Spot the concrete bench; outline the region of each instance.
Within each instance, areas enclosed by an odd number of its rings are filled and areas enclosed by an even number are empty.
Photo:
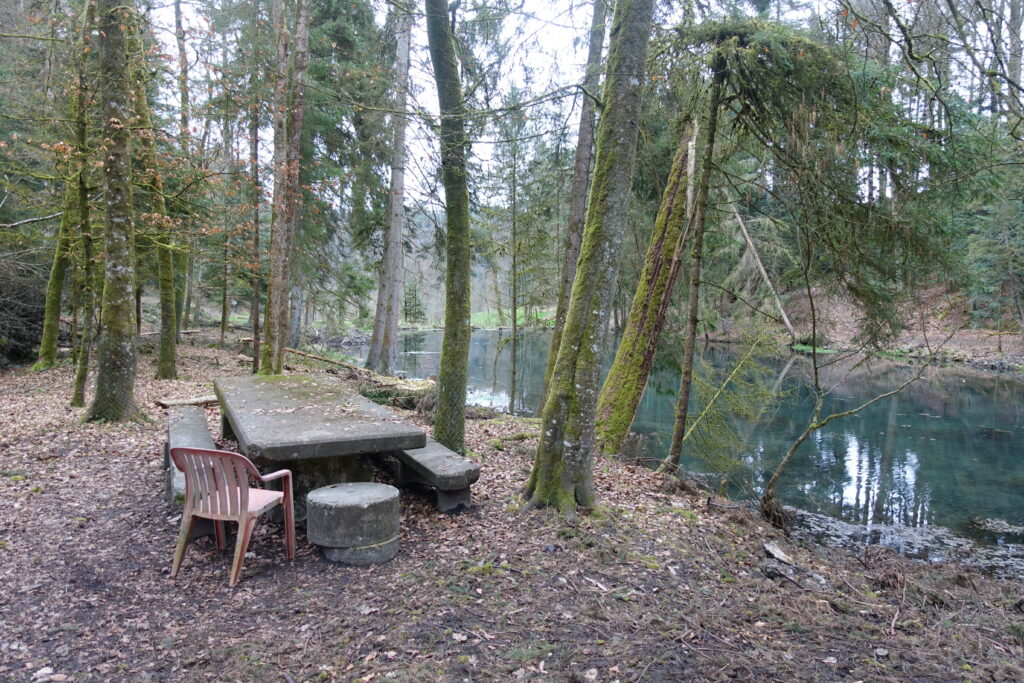
[[[185,482],[184,473],[177,469],[170,460],[170,448],[187,447],[207,449],[215,449],[216,446],[208,429],[204,409],[197,406],[182,406],[169,409],[168,420],[167,440],[164,445],[165,497],[170,505],[181,506],[185,492]]]
[[[431,487],[436,491],[436,507],[443,512],[452,512],[470,506],[470,486],[478,480],[480,472],[479,465],[459,455],[432,439],[428,439],[426,447],[422,448],[393,451],[385,454],[391,458],[389,464],[397,486],[404,486],[409,483],[416,483]]]
[[[320,547],[328,560],[353,565],[366,565],[386,562],[393,558],[398,551],[400,514],[398,490],[385,484],[366,482],[329,485],[313,490],[306,496],[307,536],[310,541]]]

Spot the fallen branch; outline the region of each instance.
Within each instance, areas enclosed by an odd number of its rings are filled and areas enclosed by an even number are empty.
[[[289,353],[319,361],[344,367],[360,373],[366,373],[367,371],[363,368],[344,362],[305,352],[290,348],[284,349]]]
[[[165,408],[176,406],[200,406],[218,403],[218,398],[214,395],[208,396],[204,396],[186,399],[160,400],[155,401],[156,405]]]
[[[58,212],[44,216],[24,219],[10,223],[0,224],[0,228],[13,228],[32,223],[44,221],[62,216],[64,212]],[[0,34],[1,35],[8,35],[6,34]]]

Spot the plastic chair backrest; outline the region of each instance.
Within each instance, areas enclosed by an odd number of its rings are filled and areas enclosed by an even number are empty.
[[[254,465],[244,455],[223,451],[188,448],[175,448],[170,452],[176,467],[184,472],[186,482],[185,511],[210,519],[237,520],[245,517],[248,510],[249,482],[249,473],[256,471]]]

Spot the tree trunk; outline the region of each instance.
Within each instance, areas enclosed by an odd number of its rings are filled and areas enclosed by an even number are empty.
[[[603,101],[605,106],[597,129],[595,170],[577,267],[561,341],[541,415],[543,424],[542,435],[525,492],[532,505],[552,505],[565,514],[573,514],[577,505],[590,506],[594,501],[591,448],[600,368],[606,324],[618,273],[619,254],[627,222],[630,190],[633,177],[644,70],[651,28],[653,0],[636,0],[615,4]]]
[[[599,81],[602,51],[604,42],[607,4],[604,0],[594,0],[585,78],[583,84],[584,91],[578,132],[575,162],[572,181],[568,222],[551,345],[545,371],[544,391],[546,395],[563,331],[578,260],[586,210],[591,166],[593,154],[596,111],[595,102]]]
[[[406,147],[405,143],[407,96],[409,74],[412,15],[399,9],[393,9],[398,15],[395,24],[397,42],[394,111],[392,118],[394,130],[391,170],[388,222],[385,236],[374,326],[366,363],[366,367],[380,374],[389,375],[393,373],[397,350],[398,321],[404,284],[403,271],[404,196]]]
[[[99,23],[98,39],[99,61],[98,84],[103,106],[103,150],[105,230],[105,272],[98,352],[98,368],[95,395],[87,413],[89,420],[119,421],[133,416],[138,412],[134,397],[134,383],[136,371],[136,316],[133,301],[135,282],[134,241],[134,217],[131,186],[130,122],[132,117],[130,104],[124,16],[125,4],[117,0],[98,0],[96,11]]]
[[[253,104],[250,108],[248,133],[252,212],[253,257],[251,282],[252,298],[250,314],[252,325],[253,351],[253,373],[259,373],[261,350],[260,326],[261,282],[260,223],[260,207],[262,192],[259,176],[259,108]],[[254,91],[256,78],[255,73],[250,76],[250,86]]]
[[[696,343],[696,333],[699,316],[699,291],[705,229],[706,210],[709,198],[710,178],[714,163],[714,152],[725,71],[724,63],[716,63],[708,110],[707,136],[703,153],[701,175],[695,195],[691,221],[694,226],[688,297],[688,312],[683,354],[681,379],[676,408],[672,442],[665,463],[680,466],[682,443],[685,435],[693,373],[693,361]]]
[[[511,264],[511,301],[512,323],[509,406],[508,411],[511,415],[515,415],[517,357],[518,353],[518,280],[519,276],[518,265],[518,256],[519,250],[517,216],[517,143],[513,143],[512,148],[511,185],[510,189],[511,211],[511,239],[512,243]]]
[[[186,295],[182,317],[182,329],[187,329],[192,322],[199,319],[199,316],[193,313],[194,305],[194,295],[195,284],[194,280],[195,268],[195,254],[190,250],[186,257],[186,268],[185,289]]]
[[[291,288],[289,313],[290,315],[289,325],[288,346],[292,348],[297,348],[301,345],[303,316],[302,315],[304,304],[304,292],[302,287],[297,283],[293,283]]]
[[[75,121],[77,161],[78,165],[76,186],[78,198],[77,203],[79,211],[79,233],[81,240],[81,257],[84,276],[81,286],[82,302],[82,329],[76,361],[76,369],[70,406],[75,407],[85,407],[85,391],[96,326],[96,304],[97,278],[93,262],[94,246],[89,201],[89,190],[86,174],[89,158],[87,149],[89,132],[87,112],[88,97],[85,58],[94,19],[94,5],[91,0],[87,0],[81,26],[80,41],[76,54],[77,84]]]
[[[221,307],[219,337],[219,344],[223,348],[229,321],[230,312],[229,305],[229,298],[228,294],[230,275],[230,230],[226,223],[228,213],[225,211],[224,240],[222,247],[221,272]]]
[[[678,271],[671,268],[677,249],[685,249],[687,238],[684,232],[687,222],[688,153],[691,135],[684,135],[678,146],[663,196],[641,274],[615,358],[602,388],[597,407],[597,440],[605,453],[618,453],[634,418],[648,380],[667,309],[660,305],[666,291],[672,291]]]
[[[148,188],[151,200],[157,254],[160,320],[159,348],[156,379],[175,379],[177,375],[176,367],[177,321],[175,301],[174,268],[173,252],[170,245],[172,229],[169,219],[164,195],[162,178],[158,171],[154,139],[155,135],[146,88],[146,62],[140,34],[141,27],[136,26],[132,46],[133,58],[139,61],[138,70],[134,77],[134,102],[138,128],[140,132],[138,136],[143,172],[139,174],[138,182]]]
[[[470,270],[469,201],[466,162],[468,142],[465,133],[465,112],[453,34],[446,0],[425,0],[429,48],[434,71],[440,108],[440,136],[442,181],[445,189],[447,266],[446,275],[445,327],[440,363],[434,436],[440,443],[457,452],[464,452],[464,420],[470,334]]]
[[[299,185],[300,147],[305,98],[303,81],[308,60],[309,0],[299,0],[296,7],[295,42],[293,61],[289,70],[289,37],[280,0],[274,0],[272,8],[273,22],[277,37],[278,68],[276,76],[274,104],[274,184],[271,229],[270,264],[270,279],[267,296],[264,342],[260,364],[260,374],[278,374],[283,370],[284,356],[288,340],[290,267],[295,225],[301,202],[301,189]]]
[[[191,159],[192,147],[190,125],[191,110],[188,77],[189,68],[184,29],[182,19],[181,0],[174,0],[175,34],[177,48],[178,70],[177,78],[179,99],[179,145],[186,159]],[[186,292],[189,286],[187,257],[181,247],[188,244],[188,238],[184,240],[176,240],[179,249],[175,254],[175,307],[177,342],[181,342],[181,330],[185,328]],[[185,230],[178,229],[179,234],[186,234]]]
[[[62,296],[68,263],[71,240],[71,233],[77,220],[76,191],[72,182],[68,179],[64,188],[63,209],[54,257],[50,271],[45,300],[43,328],[37,361],[32,368],[36,370],[45,370],[55,365],[59,328]]]

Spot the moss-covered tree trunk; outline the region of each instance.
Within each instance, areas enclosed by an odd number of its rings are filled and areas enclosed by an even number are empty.
[[[445,329],[441,353],[434,435],[439,442],[458,453],[464,450],[464,420],[470,334],[470,271],[469,202],[466,160],[468,143],[465,133],[465,112],[453,34],[446,0],[425,0],[429,48],[436,81],[441,118],[440,131],[442,179],[445,191],[447,268],[446,281]]]
[[[44,370],[53,366],[56,361],[57,346],[63,290],[69,261],[72,232],[77,222],[76,193],[73,181],[67,181],[64,188],[63,210],[57,238],[57,242],[46,291],[43,326],[37,362],[32,367],[36,370]]]
[[[140,155],[143,166],[138,182],[149,191],[152,210],[152,226],[154,230],[157,261],[160,319],[159,349],[157,364],[156,379],[175,379],[177,375],[176,363],[177,321],[174,255],[171,245],[173,226],[167,210],[162,177],[159,171],[155,146],[156,129],[154,128],[148,99],[146,78],[147,68],[140,35],[131,41],[135,50],[134,58],[138,60],[138,70],[134,77],[134,103],[137,120]]]
[[[383,250],[374,327],[365,367],[382,374],[392,374],[397,353],[398,320],[404,283],[402,268],[404,222],[405,170],[406,147],[405,143],[407,95],[409,73],[412,15],[396,7],[393,11],[398,14],[395,21],[397,42],[396,51],[394,111],[392,118],[394,128],[390,185],[388,222]]]
[[[562,336],[579,254],[585,218],[593,154],[596,111],[595,100],[598,89],[607,13],[605,0],[594,0],[585,79],[583,83],[584,90],[577,139],[577,144],[574,168],[569,198],[569,214],[559,286],[559,293],[553,329],[552,340],[545,372],[545,394],[550,381]]]
[[[82,331],[70,406],[80,407],[85,405],[85,389],[88,378],[89,363],[91,359],[95,328],[96,280],[94,262],[94,243],[88,205],[88,191],[84,176],[80,176],[79,185],[80,204],[83,208],[81,224],[82,254],[84,274],[82,292]]]
[[[130,131],[132,111],[129,101],[129,77],[126,54],[126,26],[132,19],[133,8],[118,0],[98,0],[96,10],[99,25],[98,38],[99,65],[98,88],[103,106],[103,145],[100,151],[104,174],[105,250],[105,270],[97,361],[98,366],[95,396],[87,412],[87,419],[115,421],[135,416],[137,409],[134,397],[136,366],[136,316],[134,304],[135,271],[134,254],[134,215],[132,206]]]
[[[604,107],[597,129],[595,166],[581,247],[562,338],[542,412],[543,431],[526,490],[531,505],[555,506],[565,514],[573,514],[577,505],[590,506],[594,501],[591,448],[605,325],[618,273],[619,254],[627,220],[630,191],[634,171],[642,90],[654,0],[621,0],[615,6],[603,99]]]
[[[81,407],[85,405],[85,391],[96,328],[96,296],[98,282],[94,260],[95,253],[89,202],[89,185],[86,173],[89,165],[88,138],[89,131],[87,110],[90,99],[85,67],[86,56],[90,50],[92,26],[94,19],[94,2],[86,0],[82,20],[79,43],[76,50],[77,84],[75,122],[77,166],[76,180],[77,202],[79,213],[79,234],[81,241],[81,282],[82,329],[76,361],[76,370],[70,406]]]
[[[689,401],[693,375],[693,363],[696,344],[696,336],[699,319],[699,296],[707,204],[709,200],[710,180],[714,164],[714,153],[726,64],[722,61],[717,61],[715,67],[707,114],[706,136],[702,157],[699,181],[695,195],[692,220],[693,230],[693,239],[689,278],[687,323],[685,334],[680,385],[675,413],[673,436],[668,455],[664,462],[666,466],[680,466],[682,445],[687,426]]]
[[[618,453],[634,418],[648,381],[656,349],[667,311],[661,304],[664,294],[673,288],[678,270],[671,267],[676,253],[686,246],[688,168],[690,136],[684,135],[678,146],[663,195],[641,274],[615,358],[600,393],[597,410],[597,441],[605,453]]]

